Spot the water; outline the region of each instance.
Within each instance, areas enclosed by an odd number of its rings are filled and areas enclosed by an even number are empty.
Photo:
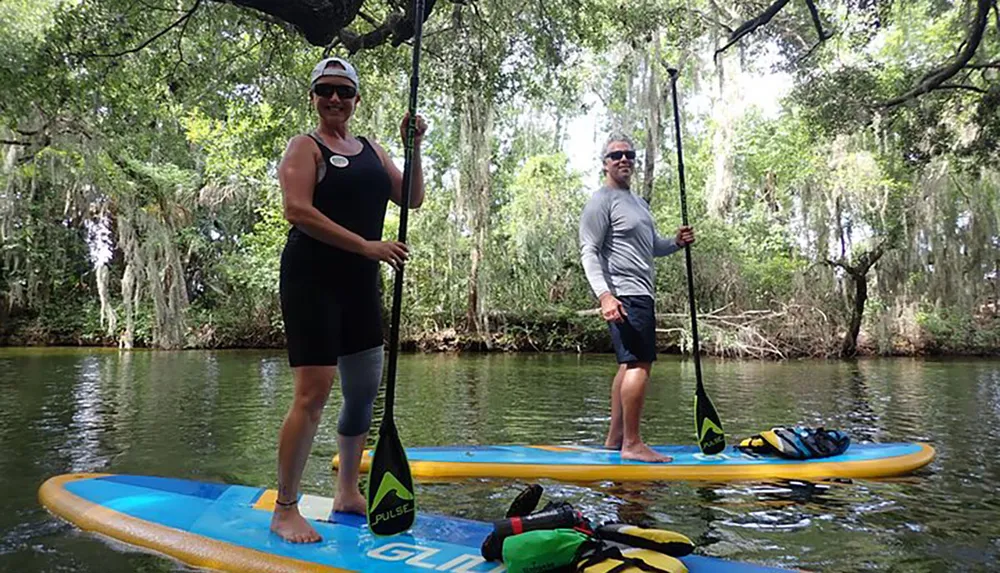
[[[595,520],[615,519],[682,532],[697,542],[700,554],[829,572],[880,571],[907,572],[1000,571],[1000,455],[1000,361],[889,360],[770,363],[708,360],[703,363],[706,386],[725,423],[730,441],[785,422],[845,429],[855,440],[932,442],[939,456],[916,475],[891,480],[836,483],[597,483],[584,486],[544,482],[547,499],[569,500]],[[274,487],[276,434],[291,397],[291,376],[281,352],[163,352],[57,349],[0,349],[0,489],[5,492],[0,513],[0,571],[150,572],[186,570],[178,563],[84,534],[49,515],[37,502],[37,487],[49,476],[70,472],[138,473]],[[608,419],[608,391],[614,367],[611,355],[404,355],[400,362],[396,421],[405,445],[472,443],[601,443]],[[644,436],[653,443],[693,443],[692,398],[695,384],[693,362],[663,356],[654,367],[644,423]],[[417,484],[421,510],[487,520],[501,516],[524,483],[510,480],[467,480],[451,483]],[[331,496],[334,484],[329,462],[336,451],[335,420],[341,399],[335,390],[303,479],[304,492]]]

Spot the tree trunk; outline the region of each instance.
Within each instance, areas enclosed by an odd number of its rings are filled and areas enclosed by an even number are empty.
[[[856,355],[857,351],[857,341],[860,331],[862,323],[864,310],[868,295],[867,280],[867,274],[857,276],[851,275],[855,283],[855,294],[853,308],[849,326],[843,342],[841,353],[842,357],[852,357]]]
[[[868,295],[867,274],[883,255],[888,243],[887,239],[883,239],[873,250],[864,253],[858,257],[856,264],[848,264],[844,258],[835,261],[829,260],[825,262],[831,266],[838,266],[844,269],[855,283],[855,292],[849,326],[842,345],[841,353],[842,357],[854,357],[857,352],[857,341],[862,323],[864,310]]]
[[[489,329],[486,320],[486,282],[483,274],[489,226],[491,195],[490,168],[492,161],[492,148],[490,140],[494,113],[493,104],[477,90],[466,88],[459,95],[461,103],[460,146],[464,151],[459,168],[459,197],[467,228],[471,236],[470,269],[466,320],[469,328],[481,335]]]
[[[467,300],[465,320],[468,329],[479,331],[478,312],[480,308],[479,301],[479,292],[478,285],[480,273],[479,269],[481,257],[481,251],[478,244],[478,234],[473,243],[470,255],[470,267],[467,294]]]
[[[642,196],[647,204],[651,204],[653,194],[656,156],[659,150],[660,134],[662,129],[661,110],[662,105],[657,72],[660,52],[659,47],[659,33],[654,35],[653,55],[647,50],[645,56],[648,81],[646,88],[646,103],[648,111],[646,118],[645,157]]]
[[[135,314],[139,304],[140,281],[136,274],[144,268],[140,253],[135,230],[129,214],[119,214],[117,227],[118,241],[126,265],[121,280],[121,290],[125,324],[124,331],[119,340],[119,347],[125,349],[132,349],[134,345],[135,321]]]
[[[96,280],[100,304],[100,320],[107,336],[113,336],[117,329],[117,319],[116,314],[110,300],[109,285],[109,269],[106,264],[102,263],[96,267]]]
[[[742,112],[741,97],[737,88],[742,70],[738,53],[725,52],[716,56],[716,78],[717,92],[714,97],[712,116],[714,125],[711,140],[713,164],[707,191],[707,204],[709,212],[723,218],[732,206],[735,196],[733,143],[737,121]],[[717,4],[713,3],[717,11],[715,16],[721,21],[725,21],[729,15],[723,13]],[[721,38],[716,37],[716,50],[725,41]]]

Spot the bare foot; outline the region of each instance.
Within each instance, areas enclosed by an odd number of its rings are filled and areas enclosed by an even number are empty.
[[[643,443],[641,441],[639,444],[629,447],[623,447],[621,451],[621,458],[624,460],[629,460],[647,462],[664,463],[672,461],[672,457],[663,455],[656,452]]]
[[[622,440],[614,441],[609,438],[605,443],[604,446],[605,449],[616,450],[622,450]]]
[[[297,506],[293,506],[288,508],[277,506],[273,514],[270,529],[284,540],[293,543],[315,543],[322,539],[313,527],[299,513]]]
[[[367,506],[366,499],[361,495],[360,491],[345,491],[336,495],[334,501],[334,512],[340,512],[358,514],[362,515],[366,514]]]

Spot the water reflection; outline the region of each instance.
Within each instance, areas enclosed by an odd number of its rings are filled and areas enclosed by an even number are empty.
[[[71,471],[76,472],[98,471],[108,467],[109,456],[101,454],[100,441],[107,427],[106,414],[107,402],[103,394],[102,379],[98,357],[88,355],[79,362],[77,368],[76,383],[73,388],[72,420],[66,433],[67,439],[61,453],[70,460]]]

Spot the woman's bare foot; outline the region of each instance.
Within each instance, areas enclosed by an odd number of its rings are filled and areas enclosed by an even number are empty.
[[[366,499],[361,495],[360,491],[345,491],[336,495],[334,501],[334,512],[340,512],[358,514],[362,515],[366,514],[367,506]]]
[[[272,518],[270,529],[284,540],[293,543],[315,543],[322,539],[313,527],[299,513],[297,506],[286,507],[276,506]]]
[[[621,452],[621,459],[626,460],[660,463],[672,462],[672,457],[663,455],[656,452],[644,443],[640,442],[632,446],[623,446]]]

